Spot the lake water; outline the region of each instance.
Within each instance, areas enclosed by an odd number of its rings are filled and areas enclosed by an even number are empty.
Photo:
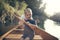
[[[58,24],[56,24],[56,22],[52,20],[48,19],[44,22],[44,25],[45,31],[52,35],[56,37],[60,40],[60,25]]]

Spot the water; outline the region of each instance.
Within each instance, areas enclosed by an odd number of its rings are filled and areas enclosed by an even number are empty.
[[[45,31],[52,35],[56,37],[60,40],[60,26],[57,24],[55,24],[57,23],[52,20],[48,19],[44,22],[44,25]]]

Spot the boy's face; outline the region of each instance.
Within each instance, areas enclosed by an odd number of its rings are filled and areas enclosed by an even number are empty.
[[[25,11],[25,16],[27,19],[31,19],[31,13],[27,11]]]

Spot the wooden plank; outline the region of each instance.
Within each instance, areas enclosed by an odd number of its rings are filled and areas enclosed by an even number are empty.
[[[14,38],[20,39],[22,35],[23,34],[10,34],[4,38],[13,38],[16,39]]]
[[[4,40],[20,40],[20,39],[22,35],[20,34],[10,34],[3,39]]]
[[[23,31],[25,29],[15,29],[13,30],[18,30]]]
[[[35,35],[34,38],[34,40],[43,40],[43,38],[41,36],[37,35]]]

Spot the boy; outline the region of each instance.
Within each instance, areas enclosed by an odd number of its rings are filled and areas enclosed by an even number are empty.
[[[21,17],[25,20],[20,20],[20,25],[23,24],[24,24],[24,28],[23,35],[20,40],[33,40],[34,35],[34,31],[30,28],[30,26],[34,27],[32,26],[36,26],[35,20],[33,20],[32,15],[32,10],[30,8],[26,8],[24,11],[24,15]]]

